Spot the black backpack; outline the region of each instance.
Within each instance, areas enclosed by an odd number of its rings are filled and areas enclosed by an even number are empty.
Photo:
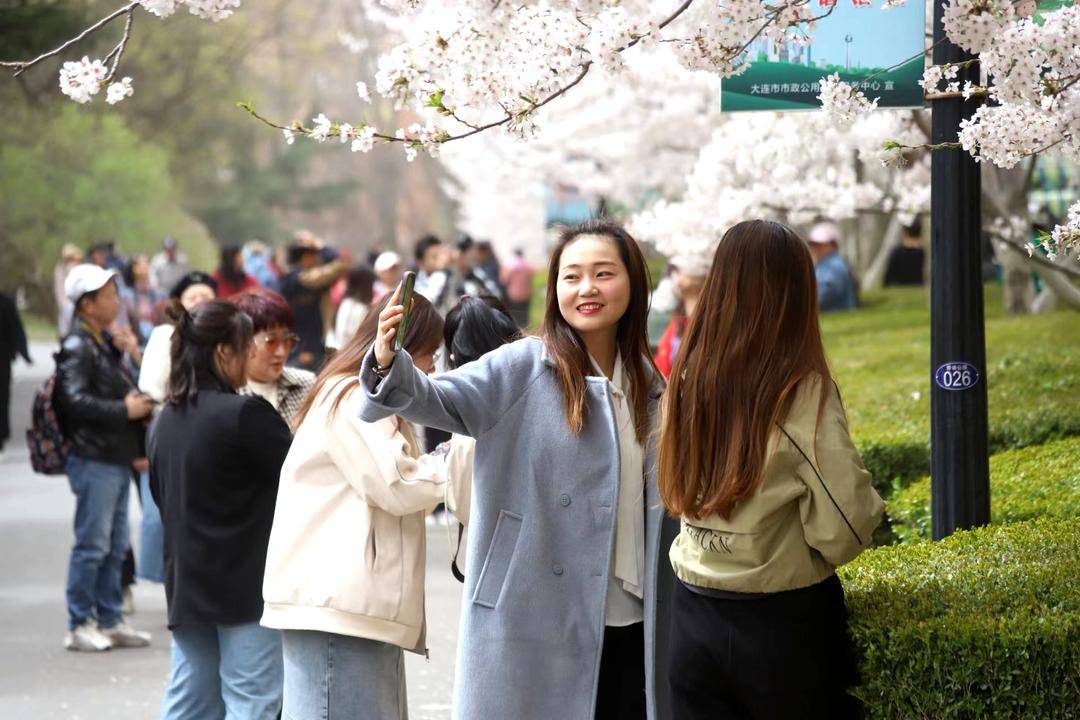
[[[31,424],[25,433],[32,467],[35,472],[48,475],[58,475],[65,474],[65,463],[71,449],[71,444],[63,432],[55,403],[56,376],[54,372],[35,393],[32,406]]]

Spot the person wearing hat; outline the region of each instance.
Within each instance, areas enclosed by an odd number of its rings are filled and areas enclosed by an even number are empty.
[[[152,286],[157,290],[163,293],[170,292],[190,271],[187,258],[179,250],[177,241],[172,236],[167,236],[162,243],[162,251],[152,258],[150,268]]]
[[[129,486],[134,461],[144,456],[145,422],[153,408],[153,399],[138,390],[123,361],[124,351],[106,329],[118,316],[121,304],[115,272],[88,263],[73,267],[65,283],[65,294],[75,309],[72,329],[63,339],[57,358],[56,399],[64,434],[72,445],[65,467],[76,500],[75,543],[71,551],[66,592],[70,628],[63,645],[69,650],[101,651],[116,647],[141,647],[150,643],[150,634],[134,630],[122,617],[122,565],[129,546],[127,511]]]
[[[656,356],[654,362],[665,378],[669,377],[681,344],[688,320],[695,310],[700,299],[709,267],[709,259],[689,256],[676,256],[671,261],[672,270],[671,275],[672,288],[678,301],[678,305],[658,343]]]
[[[289,358],[290,364],[308,370],[317,371],[322,365],[326,350],[324,342],[333,315],[331,311],[328,291],[349,269],[332,248],[325,247],[311,232],[301,230],[296,233],[294,244],[288,249],[288,261],[292,270],[281,279],[281,295],[286,298],[293,310],[295,318],[295,332],[299,339]]]
[[[808,237],[808,244],[814,263],[820,312],[827,312],[853,310],[857,305],[858,300],[856,284],[850,268],[838,250],[839,233],[837,227],[831,223],[819,223],[813,227]]]
[[[401,280],[403,272],[401,257],[395,252],[391,251],[384,251],[375,258],[373,268],[377,278],[373,291],[373,301],[377,301],[395,289]]]

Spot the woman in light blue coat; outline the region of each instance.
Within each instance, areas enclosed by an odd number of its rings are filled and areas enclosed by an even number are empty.
[[[394,413],[418,423],[477,438],[468,544],[469,570],[465,587],[454,697],[454,716],[463,720],[500,718],[657,720],[669,718],[662,658],[666,651],[666,604],[674,582],[665,554],[679,527],[661,509],[655,480],[653,438],[662,380],[649,359],[646,337],[649,273],[635,241],[617,224],[593,221],[565,231],[551,258],[543,338],[528,338],[505,346],[450,373],[430,378],[415,369],[408,354],[391,350],[402,309],[394,302],[381,314],[379,338],[361,368],[361,381],[369,395],[360,416],[368,422]]]

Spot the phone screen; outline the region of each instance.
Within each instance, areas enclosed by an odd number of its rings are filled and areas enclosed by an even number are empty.
[[[412,271],[409,271],[404,274],[402,282],[402,293],[399,301],[404,309],[403,315],[394,338],[394,346],[395,350],[401,350],[403,345],[411,312],[416,273]]]

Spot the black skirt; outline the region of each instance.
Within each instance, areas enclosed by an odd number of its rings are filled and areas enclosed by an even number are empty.
[[[672,635],[668,660],[674,720],[718,719],[729,720],[774,720],[820,718],[843,720],[862,717],[861,704],[846,691],[858,683],[857,664],[849,633],[843,589],[836,575],[808,588],[771,594],[740,597],[733,594],[713,595],[676,583],[671,619]]]

